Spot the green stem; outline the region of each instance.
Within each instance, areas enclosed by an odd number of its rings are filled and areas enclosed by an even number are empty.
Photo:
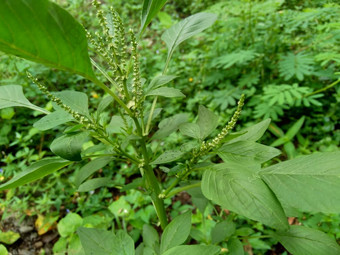
[[[175,189],[166,196],[166,198],[170,198],[180,192],[185,191],[189,189],[190,189],[194,188],[199,187],[201,186],[201,182],[198,182],[196,183]]]
[[[162,228],[164,230],[168,223],[164,205],[164,201],[159,196],[161,192],[160,186],[151,166],[150,165],[149,157],[146,146],[145,137],[144,137],[142,132],[143,132],[137,119],[134,117],[133,119],[135,123],[138,134],[141,136],[141,147],[140,145],[141,150],[144,160],[144,175],[146,179],[146,187],[151,194],[150,193],[151,198]]]
[[[144,135],[148,135],[151,124],[152,118],[156,105],[158,97],[156,96],[153,101],[151,109],[149,115],[147,123],[145,130]]]
[[[130,110],[120,98],[112,91],[103,83],[97,79],[93,78],[91,80],[97,85],[101,88],[107,93],[114,98],[114,99],[119,105],[123,107],[126,112],[127,112],[130,117],[133,117],[133,113]]]
[[[339,83],[340,81],[340,79],[338,79],[338,80],[327,86],[323,88],[310,93],[304,96],[304,97],[308,97],[312,95],[317,94],[321,92],[325,91],[333,87]]]

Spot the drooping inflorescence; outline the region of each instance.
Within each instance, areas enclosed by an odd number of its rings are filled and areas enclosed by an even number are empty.
[[[88,129],[96,129],[96,127],[88,117],[83,115],[72,109],[67,105],[63,103],[61,99],[54,95],[50,92],[48,90],[45,86],[38,81],[38,79],[33,77],[31,73],[27,72],[28,77],[32,82],[36,84],[40,91],[44,94],[53,102],[54,102],[65,111],[71,115],[78,123],[82,124]]]

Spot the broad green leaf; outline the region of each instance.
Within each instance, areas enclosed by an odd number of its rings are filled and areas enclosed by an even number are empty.
[[[65,159],[72,161],[81,161],[82,159],[80,153],[81,155],[82,146],[88,136],[88,132],[81,132],[83,133],[71,134],[66,134],[59,137],[54,140],[50,146],[51,151],[55,154]]]
[[[161,155],[151,162],[149,163],[152,164],[163,164],[167,163],[180,159],[185,153],[185,152],[178,150],[168,150],[170,151],[166,151],[163,153]]]
[[[57,225],[58,231],[61,237],[68,237],[72,235],[72,234],[76,232],[77,228],[81,226],[83,222],[83,219],[78,214],[74,213],[68,213],[65,217],[60,220]]]
[[[274,195],[268,187],[252,169],[248,169],[244,165],[233,163],[222,163],[209,168],[204,172],[202,182],[202,190],[204,195],[209,199],[225,208],[235,212],[251,219],[259,221],[274,228],[283,229],[288,228],[286,217],[280,204]]]
[[[107,127],[107,132],[110,134],[119,133],[123,133],[125,126],[125,124],[123,118],[120,116],[113,116],[108,126]]]
[[[152,79],[152,80],[149,85],[147,90],[149,91],[149,90],[158,88],[168,83],[176,78],[178,76],[168,75],[159,75]]]
[[[192,203],[199,209],[202,214],[204,214],[204,212],[209,202],[207,198],[203,195],[201,188],[202,187],[199,187],[195,188],[191,188],[186,191],[190,194],[192,201]]]
[[[200,139],[203,140],[213,132],[216,128],[218,124],[218,116],[203,106],[201,105],[200,104],[198,112],[198,116],[197,125],[199,126],[200,130]]]
[[[144,0],[143,5],[141,19],[141,29],[140,27],[141,34],[142,34],[151,21],[157,14],[164,5],[165,4],[167,0]]]
[[[295,209],[299,211],[308,212],[340,213],[340,203],[334,202],[339,200],[340,194],[340,151],[332,152],[318,153],[283,162],[263,169],[260,173],[261,177],[273,191],[285,209]]]
[[[148,96],[161,96],[171,98],[181,97],[185,97],[185,95],[178,89],[173,88],[169,87],[159,87],[161,88],[154,89],[150,91],[145,95]]]
[[[57,126],[68,122],[72,120],[73,120],[73,118],[70,114],[66,112],[61,110],[57,110],[41,118],[41,119],[34,123],[34,127],[42,131],[44,131],[53,128]]]
[[[208,28],[216,21],[217,17],[215,14],[207,13],[199,13],[191,16],[183,20],[169,28],[165,32],[162,36],[162,39],[166,44],[168,48],[168,60],[170,59],[176,47],[181,43],[191,37],[199,33]]]
[[[189,211],[179,216],[178,216],[171,221],[167,226],[164,231],[161,238],[161,244],[160,249],[161,253],[162,253],[173,247],[180,245],[185,242],[185,241],[188,237],[190,233],[191,223],[191,212]]]
[[[225,220],[225,221],[218,222],[212,230],[211,233],[211,239],[213,244],[218,243],[224,241],[235,233],[236,229],[236,226],[234,222],[228,221]]]
[[[80,255],[85,255],[85,253],[83,247],[82,247],[80,239],[78,235],[72,235],[68,240],[67,254]]]
[[[240,240],[234,237],[230,239],[227,244],[228,244],[228,249],[230,254],[235,255],[243,255],[245,254],[242,243]]]
[[[220,248],[216,246],[208,245],[181,245],[172,248],[161,254],[164,255],[215,255],[219,254],[220,250]]]
[[[187,122],[188,118],[188,115],[183,113],[181,113],[165,119],[160,122],[159,125],[159,130],[153,135],[152,139],[161,139],[165,137],[178,130],[179,126],[184,123]]]
[[[79,186],[79,185],[96,171],[104,167],[111,161],[112,161],[112,157],[101,157],[97,158],[84,165],[79,171],[75,177],[75,183],[78,188]]]
[[[95,79],[87,49],[87,42],[84,29],[69,13],[55,4],[46,0],[4,0],[0,2],[0,51],[18,56],[32,61],[41,63],[52,67],[69,71],[79,74],[90,79]]]
[[[0,113],[0,117],[3,119],[7,119],[8,120],[12,119],[15,114],[14,108],[12,107],[8,107],[10,108],[1,109]]]
[[[0,191],[2,190],[14,188],[18,187],[41,178],[68,165],[70,165],[72,162],[63,159],[57,158],[48,158],[44,159],[34,163],[30,166],[24,171],[19,173],[16,175],[9,181],[1,185],[0,186]]]
[[[0,245],[0,254],[3,255],[8,255],[8,252],[5,246],[1,244]]]
[[[24,107],[29,108],[33,110],[39,111],[46,114],[49,114],[49,111],[34,105],[30,103],[23,93],[23,90],[21,86],[17,85],[7,85],[5,86],[0,86],[0,109],[11,107]],[[1,2],[0,5],[1,7]]]
[[[340,254],[340,247],[333,238],[326,234],[318,230],[312,229],[307,227],[294,225],[290,227],[288,231],[282,231],[274,233],[273,232],[273,236],[279,240],[282,244],[290,253],[298,255],[336,255]]]
[[[102,113],[113,101],[113,98],[111,96],[107,96],[103,98],[100,102],[97,109],[97,113],[98,115]]]
[[[77,191],[80,192],[86,192],[94,190],[98,188],[111,185],[113,182],[111,178],[101,177],[99,178],[97,178],[91,179],[83,183],[78,187]]]
[[[11,231],[4,232],[0,231],[0,243],[2,243],[10,245],[14,243],[20,238],[20,234],[15,232]]]
[[[58,92],[52,93],[56,96],[61,99],[64,104],[68,106],[73,110],[81,114],[89,117],[88,104],[88,97],[85,93],[76,91],[60,91],[62,92]],[[56,107],[56,110],[60,108]]]
[[[111,204],[108,208],[112,214],[116,216],[117,217],[119,217],[127,215],[131,209],[131,208],[130,204],[126,201],[124,197],[122,196],[117,200],[112,203]]]
[[[179,128],[180,131],[183,135],[191,137],[196,139],[200,139],[200,127],[195,123],[183,123]]]
[[[135,255],[134,247],[134,243],[131,237],[124,231],[120,230],[115,234],[110,231],[99,229],[86,228],[80,227],[77,231],[84,249],[86,255],[98,254],[103,255]]]
[[[161,23],[165,28],[170,28],[173,24],[173,23],[172,19],[170,15],[164,12],[159,12],[157,16]]]
[[[241,130],[241,132],[247,132],[244,134],[239,136],[234,139],[231,140],[227,143],[233,143],[239,141],[252,141],[254,142],[260,139],[263,135],[267,129],[270,123],[271,119],[267,119],[265,120],[245,129]]]
[[[143,241],[146,247],[149,247],[153,249],[154,250],[157,245],[159,250],[159,237],[158,233],[152,226],[145,224],[143,227]]]
[[[231,160],[242,161],[246,160],[255,161],[259,163],[263,163],[281,154],[280,150],[267,146],[258,143],[247,141],[240,141],[229,144],[229,143],[224,145],[220,148],[218,150],[219,153],[223,152],[225,158],[229,157]]]

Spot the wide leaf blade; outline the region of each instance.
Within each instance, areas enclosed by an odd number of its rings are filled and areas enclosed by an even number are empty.
[[[57,126],[68,122],[72,120],[73,120],[73,116],[68,113],[62,110],[57,110],[45,116],[36,122],[35,122],[33,126],[38,129],[42,131],[44,131],[53,128]]]
[[[197,123],[200,129],[200,139],[203,140],[213,132],[216,128],[218,124],[218,116],[203,106],[201,105],[200,104],[198,114],[198,118]]]
[[[86,255],[98,254],[105,255],[115,255],[119,254],[124,255],[134,255],[134,243],[131,237],[127,233],[123,231],[119,231],[116,235],[113,232],[101,229],[96,229],[79,227],[77,231],[79,236]]]
[[[78,187],[77,191],[80,192],[85,192],[92,191],[98,188],[108,186],[112,184],[113,182],[111,178],[103,177],[99,177],[101,178],[97,178],[91,179],[83,183]]]
[[[199,13],[191,16],[185,19],[174,25],[167,30],[165,32],[162,36],[162,39],[166,44],[168,48],[168,60],[173,53],[174,49],[181,43],[191,37],[199,33],[208,28],[216,21],[217,17],[215,14],[207,13]]]
[[[66,134],[55,139],[50,146],[51,151],[55,154],[65,159],[72,161],[81,161],[82,159],[80,153],[81,155],[82,146],[88,136],[88,132],[81,132],[83,133],[73,134]]]
[[[277,238],[290,253],[300,255],[321,255],[325,254],[330,255],[336,255],[340,254],[340,247],[333,238],[324,233],[320,231],[302,226],[291,226],[288,231],[281,231],[273,234],[274,237]]]
[[[164,255],[215,255],[219,254],[220,250],[220,248],[216,246],[210,245],[181,245],[172,248],[161,254]]]
[[[56,68],[70,71],[91,79],[96,79],[88,55],[87,46],[87,42],[84,29],[69,13],[55,4],[46,0],[4,0],[0,2],[0,51],[18,56],[32,61],[37,62]]]
[[[13,177],[11,180],[1,185],[0,186],[0,191],[2,190],[14,188],[18,187],[41,178],[68,165],[70,165],[72,162],[63,159],[57,158],[47,158],[34,163],[25,170],[26,171],[21,172]]]
[[[22,87],[18,85],[8,85],[6,86],[1,86],[0,89],[0,109],[11,107],[24,107],[29,108],[33,110],[39,111],[46,114],[49,114],[49,111],[34,105],[31,103],[29,101],[25,96],[23,93]]]
[[[169,87],[162,87],[152,90],[145,95],[148,96],[161,96],[170,98],[181,97],[185,97],[185,95],[178,89],[173,88]]]
[[[288,228],[286,217],[280,204],[274,195],[268,187],[252,169],[249,169],[242,165],[234,163],[225,163],[216,165],[206,170],[203,175],[202,184],[202,192],[207,198],[227,209],[231,210],[248,218],[259,221],[274,228],[283,229]]]
[[[162,235],[161,240],[161,245],[160,249],[162,253],[171,248],[181,244],[185,242],[185,241],[188,237],[190,233],[191,223],[191,212],[189,211],[179,216],[178,216],[172,221],[170,223],[165,229]]]
[[[260,173],[261,178],[265,181],[275,194],[283,206],[285,210],[293,209],[300,211],[309,212],[340,213],[340,203],[338,203],[340,195],[340,152],[326,152],[324,153],[317,153],[312,155],[304,156],[277,164],[264,169]]]

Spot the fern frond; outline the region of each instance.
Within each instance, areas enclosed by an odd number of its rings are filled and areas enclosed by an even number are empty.
[[[284,77],[285,80],[288,80],[295,76],[299,81],[303,80],[305,75],[306,76],[311,75],[313,72],[313,59],[307,55],[301,52],[297,54],[289,53],[283,57],[279,64],[278,69],[279,67],[280,76]]]

